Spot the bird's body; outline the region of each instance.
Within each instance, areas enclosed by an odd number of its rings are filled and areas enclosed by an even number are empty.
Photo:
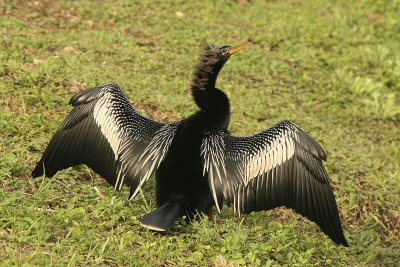
[[[158,209],[144,216],[140,223],[148,228],[161,231],[168,230],[177,218],[185,214],[189,217],[199,213],[209,213],[214,205],[220,211],[224,203],[233,206],[234,210],[238,214],[284,206],[291,208],[318,224],[323,231],[335,242],[347,246],[341,227],[335,200],[322,162],[325,158],[325,154],[320,146],[307,134],[296,125],[288,121],[284,121],[257,135],[248,137],[233,137],[226,131],[230,120],[230,105],[227,96],[214,86],[220,70],[231,55],[244,46],[231,47],[227,46],[219,47],[208,45],[204,51],[196,67],[191,87],[194,100],[200,109],[193,115],[178,122],[167,124],[159,123],[143,117],[132,107],[118,85],[110,84],[86,90],[74,96],[70,102],[74,108],[51,141],[32,174],[35,178],[41,175],[52,176],[59,170],[79,164],[86,164],[102,176],[118,190],[125,183],[131,187],[130,200],[136,195],[142,184],[148,180],[152,173],[156,172],[156,201]]]
[[[204,133],[204,124],[202,114],[197,113],[193,116],[185,120],[183,120],[177,130],[176,135],[168,153],[158,169],[156,173],[156,189],[157,205],[161,206],[172,199],[183,199],[187,204],[189,210],[193,212],[202,205],[201,200],[205,194],[209,199],[207,206],[208,209],[212,203],[211,193],[208,186],[208,181],[202,176],[202,163],[200,155],[200,148]],[[179,161],[179,168],[175,167]],[[204,208],[198,211],[206,211]]]

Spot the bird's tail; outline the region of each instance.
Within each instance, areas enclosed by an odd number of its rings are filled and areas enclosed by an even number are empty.
[[[176,201],[172,202],[168,202],[163,205],[159,207],[151,213],[145,215],[140,221],[141,225],[152,230],[157,231],[165,231],[169,230],[171,226],[172,226],[176,219],[182,215],[186,208],[186,204],[183,201],[179,202]]]

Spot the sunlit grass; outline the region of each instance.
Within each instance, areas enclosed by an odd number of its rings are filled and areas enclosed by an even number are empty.
[[[297,266],[315,265],[320,266],[395,266],[400,260],[400,159],[400,20],[400,5],[398,1],[322,1],[231,1],[161,2],[106,1],[102,2],[80,1],[0,1],[0,265],[73,266],[103,265],[212,266],[272,266],[276,265]],[[255,213],[237,218],[230,209],[224,209],[222,214],[186,225],[183,221],[166,234],[152,233],[142,228],[137,221],[154,206],[154,181],[150,181],[143,189],[143,194],[131,202],[127,201],[128,189],[116,192],[86,167],[78,167],[60,172],[52,179],[31,179],[30,173],[50,139],[70,109],[67,103],[72,95],[85,88],[111,82],[118,82],[140,113],[167,123],[189,115],[196,110],[188,89],[192,68],[204,43],[210,41],[219,44],[236,44],[248,38],[254,43],[234,55],[221,72],[217,85],[230,96],[232,109],[231,133],[238,135],[254,134],[284,119],[293,120],[321,143],[328,155],[327,166],[350,248],[339,247],[321,233],[316,225],[286,209]]]

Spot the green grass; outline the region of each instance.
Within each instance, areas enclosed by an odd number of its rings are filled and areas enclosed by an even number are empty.
[[[258,266],[394,266],[400,262],[400,102],[400,1],[201,1],[165,3],[167,1],[135,3],[127,0],[115,2],[16,1],[0,1],[0,266],[89,265],[110,266],[144,265],[171,266]],[[188,89],[192,68],[204,43],[210,41],[219,44],[236,44],[250,37],[254,44],[234,55],[222,71],[217,85],[230,96],[232,108],[231,132],[237,135],[254,134],[284,119],[293,120],[318,140],[327,152],[328,160],[325,165],[329,173],[350,248],[338,247],[321,233],[316,225],[286,209],[255,213],[238,218],[228,209],[210,219],[205,218],[190,225],[178,224],[167,234],[152,233],[142,228],[137,221],[154,206],[154,181],[148,182],[142,194],[131,202],[127,201],[128,189],[116,192],[85,166],[60,171],[53,179],[32,179],[30,173],[53,134],[71,108],[67,105],[69,98],[80,90],[105,83],[118,82],[141,113],[164,122],[174,121],[189,115],[196,110]]]

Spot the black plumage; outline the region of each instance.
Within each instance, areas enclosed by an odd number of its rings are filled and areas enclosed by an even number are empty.
[[[292,122],[286,120],[254,136],[246,137],[237,137],[230,135],[227,129],[230,119],[230,105],[227,96],[215,86],[218,74],[231,55],[246,45],[242,44],[236,47],[207,45],[203,52],[195,69],[191,87],[193,98],[200,109],[190,117],[171,124],[163,124],[141,116],[133,107],[118,85],[110,84],[85,90],[72,97],[70,104],[74,107],[50,142],[32,174],[35,177],[43,175],[50,177],[61,169],[80,164],[86,164],[103,177],[118,190],[126,183],[130,188],[130,200],[136,195],[141,186],[156,171],[156,201],[158,209],[144,216],[141,222],[145,227],[160,231],[168,230],[177,218],[185,214],[190,218],[199,212],[210,213],[214,204],[219,212],[224,204],[233,206],[234,211],[238,214],[270,209],[280,206],[285,206],[293,209],[317,224],[336,244],[348,245],[343,233],[334,196],[322,161],[326,159],[325,153],[316,141]]]

